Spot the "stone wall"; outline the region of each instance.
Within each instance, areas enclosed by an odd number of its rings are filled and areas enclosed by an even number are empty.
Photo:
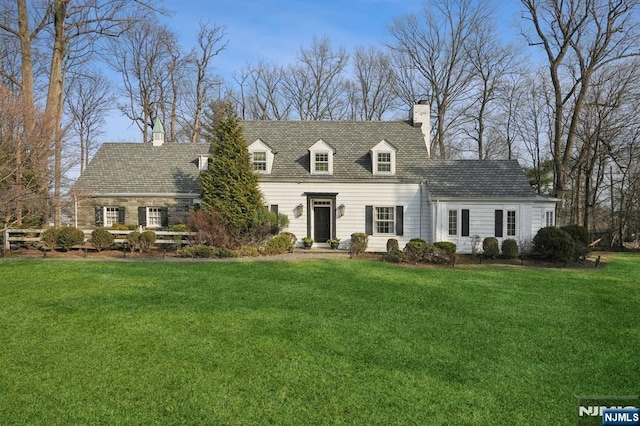
[[[168,214],[169,224],[185,223],[187,219],[189,211],[193,209],[193,201],[197,196],[187,198],[146,197],[124,198],[113,198],[95,197],[78,200],[77,207],[77,219],[78,227],[82,229],[92,228],[96,228],[95,217],[95,207],[125,207],[125,224],[138,225],[138,207],[168,207]]]

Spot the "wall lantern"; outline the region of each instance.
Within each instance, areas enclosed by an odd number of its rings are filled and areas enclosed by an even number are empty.
[[[302,216],[304,211],[304,209],[303,204],[298,204],[294,209],[294,215],[296,218]]]
[[[346,205],[342,204],[338,207],[338,216],[340,217],[344,216],[345,212],[345,206]]]

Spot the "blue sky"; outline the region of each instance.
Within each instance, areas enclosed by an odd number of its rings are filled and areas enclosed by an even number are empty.
[[[428,0],[237,0],[230,1],[213,0],[164,0],[164,6],[174,13],[167,20],[170,27],[179,34],[181,43],[186,50],[190,49],[196,38],[199,20],[226,27],[228,46],[215,60],[215,72],[230,82],[232,73],[248,63],[256,64],[260,59],[277,64],[288,64],[293,62],[302,46],[309,47],[314,36],[320,37],[327,36],[334,48],[343,47],[351,53],[356,45],[373,45],[382,46],[391,40],[388,30],[395,17],[421,12]],[[141,137],[137,127],[121,116],[119,111],[113,111],[109,117],[104,139],[110,141],[138,141]],[[513,24],[515,19],[519,17],[519,0],[494,0],[498,5],[496,9],[498,25],[505,36],[518,36]]]

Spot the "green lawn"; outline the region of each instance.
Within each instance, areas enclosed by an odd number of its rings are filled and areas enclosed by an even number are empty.
[[[155,262],[0,260],[0,424],[482,424],[576,424],[576,395],[627,395],[640,393],[640,256],[620,255],[603,269],[581,270],[483,266],[447,268],[405,268],[367,260],[283,262]]]

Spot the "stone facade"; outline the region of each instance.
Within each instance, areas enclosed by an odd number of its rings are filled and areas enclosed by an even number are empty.
[[[193,208],[193,201],[198,197],[191,196],[187,197],[133,197],[129,198],[121,197],[114,198],[108,197],[94,197],[78,200],[77,209],[78,214],[77,221],[77,226],[82,229],[95,228],[96,226],[95,207],[119,207],[124,208],[124,223],[128,225],[139,225],[138,212],[138,207],[164,207],[168,209],[168,221],[169,225],[179,223],[186,223],[189,211]]]

